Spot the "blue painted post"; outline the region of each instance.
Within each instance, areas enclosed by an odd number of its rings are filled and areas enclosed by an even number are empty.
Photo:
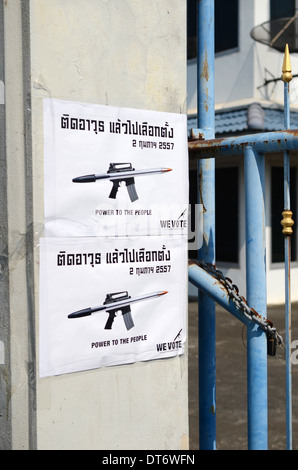
[[[256,310],[263,318],[267,318],[266,295],[266,267],[265,244],[265,163],[264,156],[259,154],[248,145],[244,150],[245,180],[246,226],[246,280],[248,305]],[[266,334],[257,326],[247,326],[247,382],[248,404],[248,450],[266,450],[268,446],[268,416],[267,383],[267,341]]]
[[[283,226],[283,232],[285,236],[284,241],[285,269],[285,327],[286,339],[285,343],[286,365],[286,419],[287,441],[287,450],[292,450],[292,378],[291,361],[290,357],[291,353],[291,310],[290,277],[291,249],[292,219],[292,213],[290,210],[290,156],[288,151],[284,151],[284,207],[282,224]],[[291,68],[288,45],[286,45],[282,74],[282,79],[284,82],[284,123],[285,129],[290,129],[290,111],[289,88],[289,83],[292,79]]]
[[[216,391],[215,387],[216,377],[215,334],[215,302],[203,293],[199,292],[198,308],[199,312],[199,321],[198,325],[199,333],[199,441],[201,450],[215,450],[216,446]],[[197,43],[198,47],[197,60],[197,90],[198,128],[204,130],[205,138],[214,139],[215,114],[214,105],[214,0],[197,0]],[[199,252],[199,259],[209,262],[215,263],[215,159],[207,160],[203,159],[198,162],[198,190],[199,203],[204,206],[203,223],[203,245]]]

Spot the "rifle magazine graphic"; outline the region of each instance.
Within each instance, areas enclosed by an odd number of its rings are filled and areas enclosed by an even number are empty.
[[[138,197],[135,186],[134,178],[130,178],[132,179],[127,180],[126,184],[128,193],[131,201],[132,202],[136,201],[138,198]]]
[[[110,163],[109,168],[106,174],[94,174],[79,176],[72,179],[73,183],[87,183],[94,182],[98,180],[103,180],[107,179],[111,181],[113,185],[110,193],[108,198],[116,199],[118,190],[122,183],[126,184],[127,189],[131,202],[138,200],[138,196],[135,185],[135,181],[134,177],[137,176],[153,174],[165,173],[173,170],[169,168],[164,168],[136,170],[133,168],[131,163]]]
[[[168,293],[167,291],[161,291],[153,293],[147,294],[137,297],[131,298],[133,297],[129,296],[127,291],[123,291],[121,292],[111,293],[107,294],[103,305],[97,307],[82,309],[74,312],[68,315],[68,318],[79,318],[84,316],[88,316],[95,312],[100,311],[106,311],[109,315],[105,325],[105,329],[112,329],[112,326],[118,311],[122,311],[121,312],[127,331],[134,327],[134,324],[131,313],[131,304],[137,302],[146,300],[162,296]]]
[[[127,310],[126,314],[123,317],[125,325],[127,330],[129,330],[134,327],[134,323],[132,317],[130,307],[128,307]]]

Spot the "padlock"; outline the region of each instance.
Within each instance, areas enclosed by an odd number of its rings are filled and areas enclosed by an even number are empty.
[[[277,345],[277,341],[275,331],[267,331],[267,354],[270,356],[276,356]]]

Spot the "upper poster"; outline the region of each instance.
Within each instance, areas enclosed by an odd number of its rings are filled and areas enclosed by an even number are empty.
[[[51,99],[44,99],[44,145],[45,167],[45,237],[91,236],[174,235],[187,234],[188,204],[188,172],[187,123],[185,115],[81,103]]]

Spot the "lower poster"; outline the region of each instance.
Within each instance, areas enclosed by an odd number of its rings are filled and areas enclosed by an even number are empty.
[[[164,358],[183,354],[186,340],[187,271],[187,243],[183,237],[174,237],[98,238],[42,238],[40,242],[40,377],[69,373],[103,367]]]

